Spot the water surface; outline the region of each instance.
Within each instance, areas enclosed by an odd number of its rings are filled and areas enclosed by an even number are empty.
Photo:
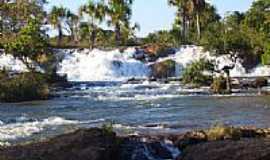
[[[108,122],[112,122],[116,131],[120,133],[133,134],[148,133],[152,134],[161,133],[177,133],[195,129],[206,128],[218,123],[240,126],[243,125],[253,125],[257,127],[270,127],[270,96],[259,96],[251,94],[237,94],[230,96],[209,95],[206,89],[195,90],[183,89],[181,85],[177,84],[164,84],[152,83],[134,84],[106,83],[100,82],[98,83],[81,83],[76,85],[70,89],[58,92],[59,97],[46,101],[41,101],[12,104],[0,104],[0,144],[12,143],[17,142],[44,138],[71,131],[78,128],[93,127],[99,127]]]

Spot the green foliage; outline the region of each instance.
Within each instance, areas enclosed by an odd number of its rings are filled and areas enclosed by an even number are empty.
[[[120,0],[122,1],[116,0],[108,0],[108,3],[106,7],[107,9],[107,16],[109,17],[108,24],[110,26],[114,27],[115,35],[115,39],[116,45],[126,44],[125,43],[130,36],[133,36],[133,32],[140,27],[136,23],[135,25],[131,27],[130,21],[132,13],[132,5],[134,0]]]
[[[147,36],[147,37],[143,39],[143,43],[146,44],[159,44],[173,47],[174,46],[178,46],[179,42],[177,39],[177,37],[174,33],[173,31],[157,31],[159,32],[151,33]]]
[[[224,125],[217,124],[215,125],[208,130],[207,129],[206,136],[207,134],[207,139],[210,141],[222,140],[229,139],[239,140],[241,136],[241,132],[240,129],[235,128],[231,127],[224,126]]]
[[[244,54],[248,54],[251,53],[252,48],[248,38],[246,34],[238,22],[240,20],[236,19],[236,21],[232,16],[235,16],[233,15],[230,17],[228,17],[222,22],[210,24],[207,30],[204,34],[201,41],[201,44],[205,44],[204,45],[205,50],[211,51],[217,55],[231,54],[240,56]]]
[[[49,97],[49,89],[44,77],[40,74],[34,73],[28,72],[30,73],[24,73],[10,77],[6,72],[1,72],[0,75],[0,101],[7,102],[16,102],[37,100],[41,100],[48,99]]]
[[[221,76],[220,77],[214,78],[213,82],[211,86],[211,89],[213,93],[220,94],[225,94],[227,91],[227,87],[226,83],[227,83],[225,78]]]
[[[29,69],[33,69],[34,67],[29,60],[33,61],[37,60],[37,57],[43,54],[47,54],[47,49],[48,45],[47,40],[45,33],[40,30],[41,27],[39,23],[34,19],[32,19],[28,24],[28,25],[21,29],[17,36],[11,39],[5,44],[4,45],[5,52],[12,55],[16,58],[18,58],[24,62],[27,66]]]
[[[199,86],[204,85],[208,85],[212,83],[212,76],[210,75],[205,74],[205,72],[207,72],[212,73],[212,72],[214,69],[214,65],[209,61],[202,59],[198,61],[196,61],[187,66],[185,70],[184,71],[182,78],[183,83],[188,84],[198,85]]]
[[[113,127],[113,122],[108,122],[110,123],[106,123],[102,125],[102,129],[103,133],[107,135],[111,135],[114,134]]]

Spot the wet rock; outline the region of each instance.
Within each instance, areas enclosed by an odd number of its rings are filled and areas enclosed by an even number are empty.
[[[115,134],[111,133],[107,133],[100,129],[91,129],[89,130],[80,130],[73,133],[68,134],[56,137],[47,141],[31,144],[22,145],[5,148],[0,148],[0,159],[7,160],[68,160],[111,160],[117,158],[117,153],[118,143]]]
[[[155,61],[159,58],[168,57],[170,55],[172,55],[176,53],[176,49],[174,48],[172,48],[163,44],[150,44],[143,46],[141,50],[136,49],[138,50],[138,54],[139,55],[141,55],[138,57],[142,58],[142,54],[139,54],[143,52],[144,53],[144,57],[146,61],[150,62],[154,62]]]
[[[171,152],[163,143],[162,145],[162,141],[158,140],[153,140],[145,138],[135,137],[124,138],[123,142],[120,147],[120,151],[119,160],[140,160],[167,159],[173,159],[173,157]]]
[[[145,59],[145,53],[143,49],[135,48],[135,54],[133,56],[135,59],[140,60],[141,60],[141,61]]]
[[[257,88],[261,88],[268,85],[268,81],[267,78],[262,77],[258,77],[257,79],[256,77],[256,80],[252,82],[252,87]]]
[[[176,62],[172,60],[165,60],[167,61],[158,62],[150,66],[150,67],[152,71],[152,72],[151,76],[155,78],[161,79],[162,78],[174,77],[175,75],[175,68]]]
[[[270,159],[270,140],[268,139],[241,139],[243,140],[235,141],[233,140],[215,141],[204,143],[202,143],[195,145],[187,147],[184,151],[179,157],[178,160],[266,160]]]
[[[192,132],[189,132],[183,135],[180,135],[174,138],[174,142],[175,146],[176,146],[181,150],[182,150],[189,146],[197,144],[204,142],[208,141],[207,140],[207,136],[205,132],[203,131],[196,131]]]

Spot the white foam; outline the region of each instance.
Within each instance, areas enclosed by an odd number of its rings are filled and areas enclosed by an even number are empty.
[[[222,69],[224,66],[233,65],[234,62],[230,59],[228,55],[219,56],[215,56],[209,52],[203,50],[203,47],[194,46],[190,45],[192,46],[187,46],[180,48],[176,54],[172,56],[160,59],[159,61],[163,61],[168,59],[172,59],[173,60],[177,63],[176,70],[176,74],[177,76],[181,76],[183,72],[184,68],[186,68],[188,64],[190,64],[195,61],[197,61],[203,58],[209,60],[214,61],[215,64],[217,69]],[[236,63],[234,68],[230,71],[231,76],[234,77],[264,76],[270,76],[270,66],[258,66],[254,68],[251,72],[247,72],[245,68],[241,65],[241,61],[239,58]]]
[[[60,64],[60,68],[58,73],[63,74],[67,74],[68,80],[73,81],[113,81],[124,80],[129,78],[138,77],[147,77],[150,71],[148,67],[143,63],[139,61],[132,58],[134,51],[133,49],[128,49],[122,53],[118,50],[109,51],[107,52],[95,49],[91,51],[85,50],[82,52],[75,51],[75,52],[71,54],[67,54],[64,59]]]
[[[0,69],[4,69],[3,68],[16,72],[23,72],[27,71],[27,67],[23,64],[23,62],[15,58],[11,55],[7,54],[0,54]]]
[[[38,133],[42,131],[47,127],[53,126],[66,125],[71,124],[75,124],[79,123],[78,121],[74,121],[63,119],[65,118],[57,117],[51,117],[41,121],[27,122],[21,122],[3,125],[0,126],[0,142],[4,142],[10,140],[14,140],[18,138],[23,138],[28,137],[36,133]]]

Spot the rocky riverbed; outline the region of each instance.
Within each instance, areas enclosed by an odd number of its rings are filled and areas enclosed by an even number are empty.
[[[249,127],[242,127],[238,128],[228,127],[214,127],[210,129],[188,132],[183,134],[165,135],[149,135],[131,136],[119,137],[113,132],[107,129],[100,129],[96,128],[80,130],[50,139],[39,142],[18,145],[0,148],[0,160],[73,160],[77,159],[82,160],[163,160],[167,159],[188,160],[265,160],[270,158],[270,141],[269,137],[270,133],[270,129],[260,129]]]

